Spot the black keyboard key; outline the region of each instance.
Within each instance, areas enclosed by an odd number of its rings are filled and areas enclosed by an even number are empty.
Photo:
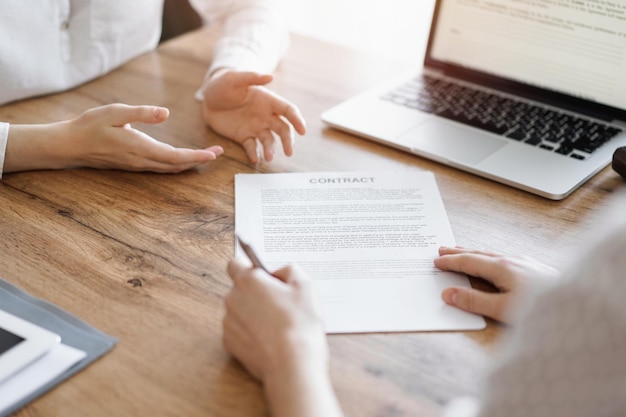
[[[574,144],[574,148],[583,152],[589,153],[593,153],[597,148],[604,143],[600,141],[596,142],[585,135],[577,140]]]
[[[543,136],[543,140],[548,142],[555,143],[561,141],[562,137],[556,132],[551,131],[549,132]]]
[[[526,138],[526,131],[519,129],[514,130],[514,131],[507,134],[506,137],[508,137],[512,139],[520,141]]]
[[[565,141],[560,144],[560,145],[556,152],[563,155],[567,155],[571,153],[574,149],[574,144],[569,141]]]
[[[530,137],[524,141],[524,143],[529,144],[535,146],[541,143],[542,143],[542,141],[540,137],[536,136],[532,136]]]

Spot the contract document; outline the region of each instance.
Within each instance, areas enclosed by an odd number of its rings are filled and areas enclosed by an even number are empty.
[[[486,324],[482,317],[464,312],[445,304],[440,293],[449,286],[470,286],[467,276],[438,270],[433,263],[440,246],[454,246],[455,242],[434,176],[431,172],[323,172],[319,173],[240,174],[235,177],[235,215],[236,233],[245,238],[268,268],[274,270],[291,263],[298,263],[310,276],[317,305],[328,333],[470,330],[483,329]],[[236,247],[237,256],[244,256],[241,247]]]

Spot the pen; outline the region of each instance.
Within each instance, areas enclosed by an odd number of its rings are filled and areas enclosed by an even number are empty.
[[[241,238],[237,233],[236,235],[236,239],[238,243],[255,268],[258,268],[266,272],[267,274],[272,275],[272,273],[265,267],[256,254],[251,246],[243,240]]]

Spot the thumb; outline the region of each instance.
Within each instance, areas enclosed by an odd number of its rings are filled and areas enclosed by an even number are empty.
[[[289,265],[273,272],[273,276],[288,284],[293,285],[299,285],[303,283],[307,278],[306,274],[301,268],[294,264],[293,265]]]
[[[442,293],[442,299],[448,304],[468,312],[489,317],[502,322],[506,321],[504,309],[506,295],[501,293],[488,293],[468,288],[453,287],[445,289]]]
[[[237,74],[239,78],[237,81],[240,86],[247,87],[253,85],[265,85],[269,83],[273,80],[273,74],[263,74],[255,72],[241,72]]]
[[[132,106],[121,104],[114,104],[109,106],[106,106],[107,114],[113,126],[123,126],[132,123],[145,123],[154,124],[164,122],[169,116],[169,111],[167,108],[155,106]]]

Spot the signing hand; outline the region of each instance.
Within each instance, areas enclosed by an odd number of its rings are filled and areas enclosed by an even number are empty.
[[[309,283],[305,278],[303,272],[293,265],[276,271],[272,277],[259,269],[249,267],[235,259],[228,264],[228,272],[233,282],[233,288],[225,299],[226,313],[223,323],[223,340],[225,348],[234,356],[257,378],[263,381],[270,375],[289,371],[288,367],[304,365],[326,371],[327,348],[324,330],[313,305]]]
[[[435,259],[435,266],[442,270],[459,272],[472,276],[483,278],[496,286],[500,292],[496,293],[488,293],[473,289],[455,287],[444,290],[442,297],[446,303],[470,312],[487,316],[502,322],[511,322],[513,318],[512,311],[520,299],[540,287],[553,284],[561,274],[555,269],[526,257],[516,256],[506,256],[480,251],[458,248],[440,248],[439,253],[440,257]]]
[[[269,74],[260,74],[252,72],[240,72],[227,70],[215,73],[205,86],[203,92],[203,112],[206,123],[218,133],[242,145],[251,163],[259,163],[259,144],[263,150],[263,154],[266,161],[271,161],[275,153],[275,135],[280,138],[284,152],[288,156],[293,155],[293,148],[294,136],[292,126],[301,136],[306,132],[305,123],[297,107],[264,87],[268,83],[272,81],[273,76]]]
[[[169,112],[166,108],[151,106],[129,106],[121,104],[113,104],[89,110],[72,120],[43,125],[11,125],[9,133],[5,163],[5,172],[41,169],[58,169],[76,167],[88,167],[106,169],[119,169],[133,171],[150,171],[166,173],[180,172],[215,159],[224,152],[219,145],[199,150],[176,148],[159,141],[132,127],[130,123],[145,123],[154,124],[163,122],[168,118]]]
[[[277,417],[297,416],[308,417],[342,417],[342,413],[331,385],[328,366],[328,348],[322,324],[314,308],[309,281],[305,278],[304,273],[294,266],[275,271],[272,276],[256,268],[251,268],[236,260],[229,262],[228,272],[233,281],[233,288],[226,298],[226,313],[223,323],[223,340],[225,348],[244,365],[246,369],[263,382],[264,389],[273,415]]]

